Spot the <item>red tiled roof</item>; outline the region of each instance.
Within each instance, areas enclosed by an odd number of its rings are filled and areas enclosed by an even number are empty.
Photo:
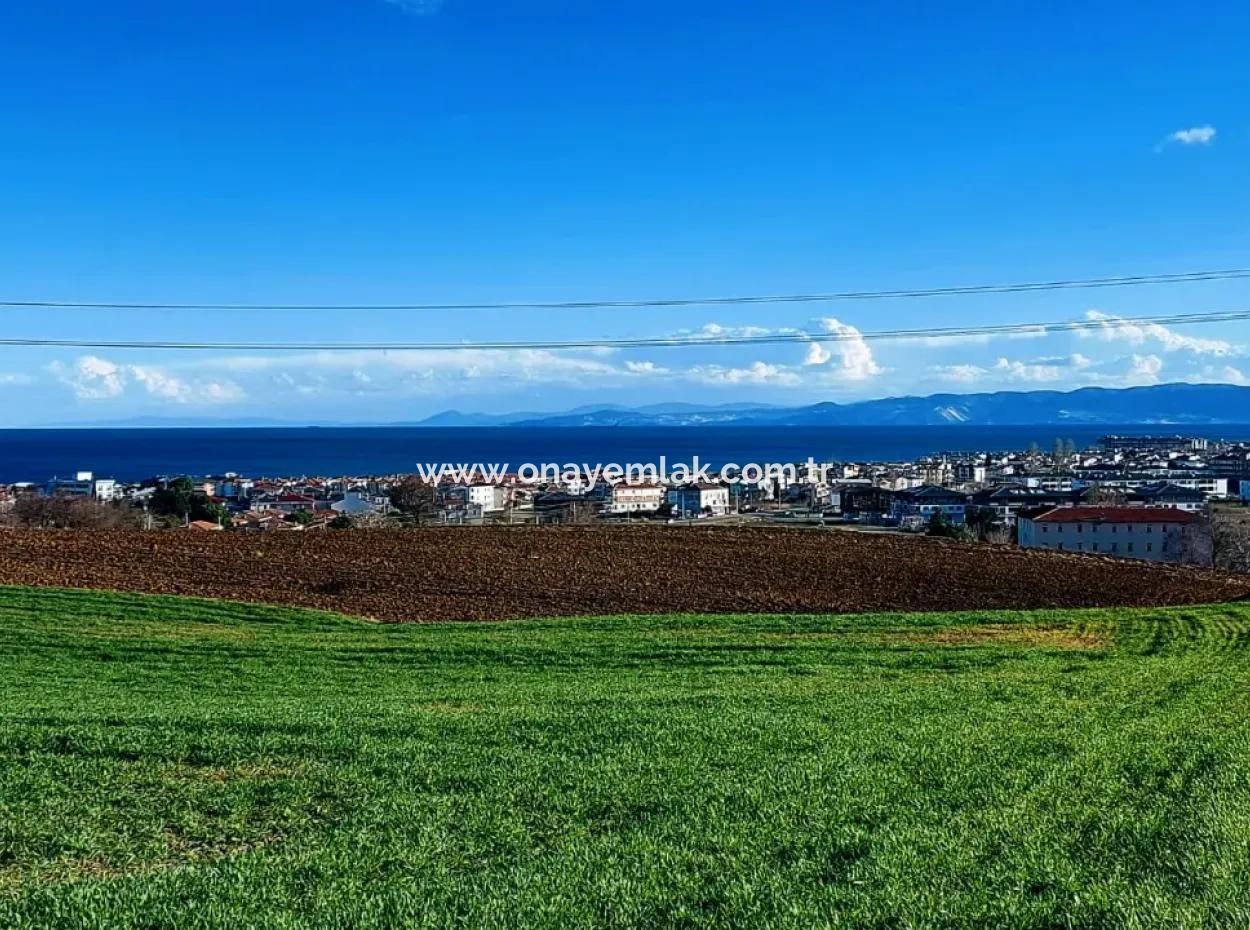
[[[1189,523],[1199,519],[1195,514],[1169,508],[1119,507],[1063,507],[1051,510],[1035,518],[1033,522],[1058,523],[1091,522],[1116,523]]]

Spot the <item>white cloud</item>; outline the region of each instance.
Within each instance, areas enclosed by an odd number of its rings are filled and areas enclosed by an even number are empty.
[[[1139,323],[1092,309],[1085,312],[1086,319],[1097,324],[1093,329],[1078,330],[1079,335],[1085,338],[1097,338],[1108,342],[1121,341],[1137,346],[1150,342],[1158,343],[1162,350],[1169,352],[1181,351],[1218,356],[1236,355],[1239,348],[1224,340],[1185,336],[1159,324],[1153,323]]]
[[[1050,333],[1044,327],[1036,326],[1025,326],[1019,329],[1001,333],[992,333],[901,337],[889,340],[891,345],[900,346],[917,346],[935,348],[968,345],[985,345],[997,340],[1027,340],[1047,337]]]
[[[83,399],[105,399],[115,397],[123,393],[125,389],[125,377],[120,367],[112,362],[92,355],[79,357],[71,366],[66,366],[59,362],[53,362],[49,369],[61,382],[72,389],[76,397]]]
[[[105,400],[119,397],[126,393],[129,385],[137,385],[152,397],[178,404],[199,403],[218,403],[241,400],[247,395],[238,385],[229,380],[215,381],[196,380],[191,382],[169,374],[162,369],[139,365],[121,365],[93,355],[78,357],[71,366],[54,361],[48,368],[60,382],[70,388],[76,397],[85,400]]]
[[[0,387],[13,386],[23,386],[35,383],[35,379],[30,375],[22,373],[8,373],[6,374],[0,374]]]
[[[990,372],[983,367],[973,364],[956,364],[941,366],[931,366],[929,370],[937,375],[940,380],[964,384],[974,383],[986,377]]]
[[[813,365],[830,364],[832,372],[837,374],[842,380],[855,381],[867,380],[882,373],[883,369],[877,364],[871,348],[858,329],[835,318],[822,318],[819,323],[824,331],[836,337],[835,341],[814,343],[809,349],[805,364]],[[823,362],[815,360],[823,357]]]
[[[1196,145],[1208,145],[1216,138],[1217,130],[1209,124],[1175,131],[1165,138],[1163,145],[1172,144],[1172,143],[1189,146]]]
[[[991,368],[969,363],[931,366],[929,370],[941,380],[954,383],[967,384],[990,380],[1037,382],[1048,382],[1076,378],[1086,369],[1093,367],[1095,363],[1092,359],[1079,353],[1070,355],[1046,357],[1029,360],[1013,360],[1000,356]]]
[[[794,333],[799,331],[792,328],[782,328],[775,330],[765,327],[750,325],[733,326],[710,322],[696,330],[683,329],[677,331],[674,335],[682,337],[704,338],[708,339],[725,338],[748,338],[769,335],[773,333]]]
[[[668,373],[669,369],[657,365],[651,360],[639,361],[628,360],[624,364],[627,371],[632,374],[643,375],[656,375]]]
[[[1131,365],[1128,375],[1128,380],[1135,383],[1143,383],[1148,384],[1157,382],[1163,367],[1163,361],[1156,355],[1138,355],[1134,354],[1131,358]]]
[[[1198,378],[1202,381],[1224,383],[1245,386],[1250,386],[1250,375],[1237,368],[1229,365],[1218,368],[1209,365],[1198,373]]]
[[[696,366],[688,371],[688,376],[693,380],[703,383],[737,385],[741,384],[795,386],[801,383],[801,377],[789,367],[769,364],[759,360],[744,368],[734,368],[717,365]]]
[[[828,362],[832,358],[832,354],[824,345],[814,342],[809,344],[807,354],[803,364],[808,366],[815,365],[822,365]]]
[[[1010,360],[1004,357],[1000,357],[993,367],[993,371],[1015,381],[1042,382],[1056,381],[1063,377],[1064,371],[1059,365],[1015,360]]]

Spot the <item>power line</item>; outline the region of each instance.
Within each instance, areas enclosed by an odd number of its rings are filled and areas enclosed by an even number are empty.
[[[467,311],[545,309],[555,310],[651,308],[783,303],[814,303],[861,300],[896,299],[1119,287],[1175,283],[1187,283],[1250,278],[1250,269],[1229,269],[1211,271],[998,284],[992,284],[900,290],[854,291],[823,293],[636,300],[597,300],[562,302],[531,302],[420,304],[239,304],[181,303],[79,302],[43,300],[1,300],[1,308],[115,310],[327,311]]]
[[[1183,314],[939,328],[828,332],[791,330],[745,335],[684,336],[607,339],[488,342],[339,343],[329,342],[276,343],[254,342],[226,342],[13,338],[0,338],[0,346],[54,347],[61,348],[262,351],[380,351],[547,350],[654,348],[855,341],[859,340],[937,339],[954,337],[1024,335],[1091,330],[1113,330],[1131,326],[1162,325],[1183,325],[1250,320],[1250,310],[1227,310]]]

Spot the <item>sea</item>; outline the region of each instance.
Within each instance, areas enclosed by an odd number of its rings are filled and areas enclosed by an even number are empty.
[[[0,482],[41,481],[82,471],[127,482],[172,475],[217,475],[233,472],[249,476],[358,476],[411,472],[419,464],[507,464],[513,471],[525,463],[587,464],[658,463],[663,455],[670,468],[678,462],[709,465],[802,462],[810,456],[819,461],[904,461],[944,452],[1025,450],[1033,443],[1048,451],[1057,439],[1072,440],[1079,449],[1093,445],[1105,434],[1185,434],[1215,439],[1250,440],[1249,424],[1208,427],[1082,425],[885,427],[759,427],[753,426],[530,428],[497,427],[457,428],[389,427],[59,429],[0,430]]]

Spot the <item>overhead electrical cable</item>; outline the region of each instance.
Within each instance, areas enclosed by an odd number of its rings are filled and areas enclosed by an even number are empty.
[[[406,311],[573,310],[648,308],[827,302],[919,298],[1120,287],[1213,281],[1250,278],[1250,269],[1226,269],[1183,273],[1057,280],[1050,281],[871,291],[851,291],[822,293],[627,300],[595,300],[555,302],[360,304],[272,304],[172,302],[165,303],[91,302],[45,300],[0,300],[0,308],[63,310],[113,310],[324,311]]]
[[[361,351],[574,350],[714,346],[912,339],[939,339],[957,337],[1026,335],[1094,330],[1110,330],[1153,325],[1185,325],[1250,320],[1250,310],[1225,310],[1135,317],[1120,317],[956,327],[860,331],[847,327],[834,332],[786,330],[741,335],[723,334],[686,334],[664,337],[483,342],[290,342],[284,343],[157,340],[122,340],[27,338],[0,338],[0,346],[59,347],[113,349],[217,350],[226,351]]]

